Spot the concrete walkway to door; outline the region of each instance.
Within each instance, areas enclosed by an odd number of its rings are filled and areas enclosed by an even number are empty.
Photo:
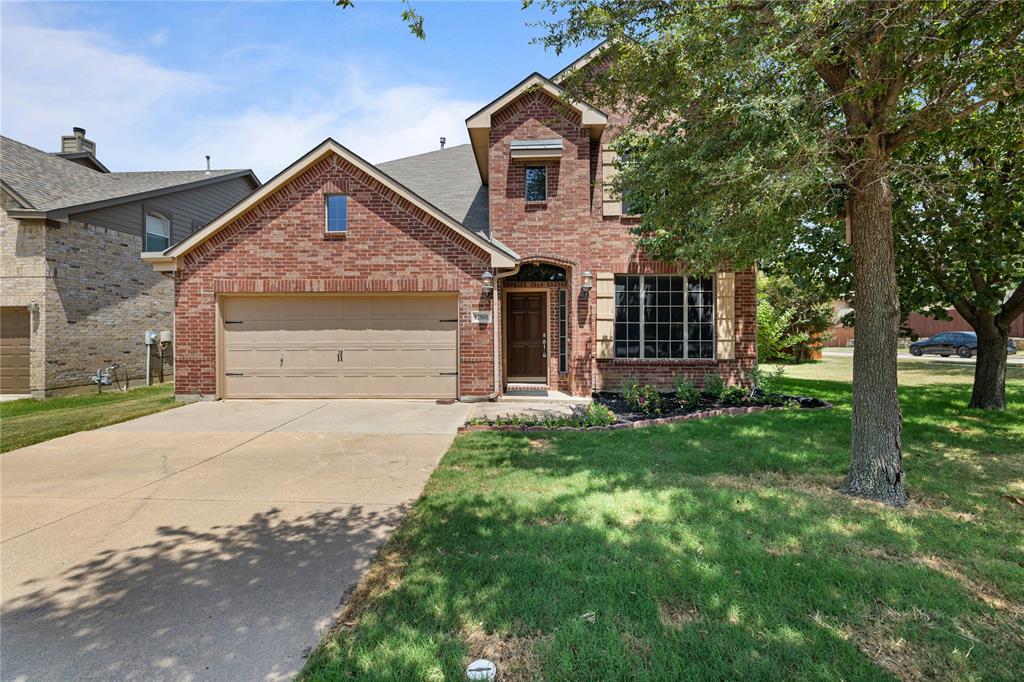
[[[302,656],[336,615],[347,588],[354,583],[422,487],[468,413],[466,404],[440,405],[425,401],[230,401],[194,404],[95,431],[82,432],[0,455],[0,602],[0,679],[101,679],[244,680],[289,679],[303,664]]]

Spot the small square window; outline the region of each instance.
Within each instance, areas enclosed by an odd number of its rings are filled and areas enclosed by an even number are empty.
[[[526,201],[530,202],[535,201],[546,201],[547,197],[547,166],[527,166],[525,169],[525,189]]]
[[[340,194],[330,194],[326,196],[326,232],[331,233],[345,233],[347,230],[347,196]]]

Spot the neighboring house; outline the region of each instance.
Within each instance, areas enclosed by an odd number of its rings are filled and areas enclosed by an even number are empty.
[[[323,142],[203,230],[164,252],[142,255],[156,269],[174,276],[177,289],[176,389],[180,395],[243,398],[300,397],[395,397],[480,399],[527,388],[589,395],[593,389],[617,390],[630,377],[670,388],[678,375],[700,383],[709,372],[723,375],[730,383],[744,382],[756,359],[755,271],[690,273],[680,265],[652,261],[637,249],[628,229],[638,219],[622,215],[622,203],[607,187],[615,168],[610,144],[622,119],[583,103],[567,104],[557,80],[534,73],[466,120],[471,143],[373,166],[330,138]]]
[[[950,319],[941,320],[917,313],[909,315],[903,326],[911,330],[913,338],[924,339],[943,332],[974,331],[971,326],[954,307],[950,306],[945,310]],[[824,346],[831,347],[849,347],[854,345],[854,328],[841,325],[841,319],[853,310],[846,301],[835,301],[833,305],[835,310],[835,322],[828,332],[829,339]],[[1024,337],[1024,315],[1011,322],[1009,336],[1015,338]]]
[[[156,273],[139,259],[139,251],[163,249],[193,234],[259,186],[257,178],[249,170],[110,172],[96,157],[94,143],[77,127],[72,135],[62,137],[60,153],[48,153],[6,137],[0,138],[0,183],[3,204],[0,213],[0,306],[0,392],[40,396],[86,384],[97,369],[117,362],[132,379],[144,376],[146,358],[145,331],[173,331],[174,309],[174,284]]]

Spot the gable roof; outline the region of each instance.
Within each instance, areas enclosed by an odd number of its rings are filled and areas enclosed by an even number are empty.
[[[535,72],[469,117],[466,121],[479,173],[485,185],[488,181],[489,132],[491,126],[491,116],[527,92],[537,89],[544,91],[552,97],[566,102],[581,114],[582,126],[591,128],[591,136],[598,140],[608,121],[607,114],[586,103],[566,99],[566,94],[563,88],[540,74]]]
[[[142,254],[142,259],[159,271],[173,271],[179,268],[182,257],[205,242],[234,221],[254,208],[294,178],[330,154],[335,154],[371,177],[489,254],[493,267],[512,267],[519,256],[503,245],[471,230],[443,210],[428,201],[377,167],[371,164],[331,138],[327,138],[258,189],[214,220],[205,227],[184,240],[162,252],[148,252]]]
[[[381,163],[377,167],[478,234],[489,237],[488,189],[482,183],[476,167],[471,145],[463,144],[443,149]]]
[[[2,181],[5,188],[23,204],[21,208],[12,208],[7,211],[13,217],[63,218],[72,213],[183,190],[236,177],[250,177],[254,185],[259,186],[259,181],[251,171],[246,169],[203,171],[100,172],[55,154],[51,154],[4,136],[0,136],[0,161],[2,165]]]
[[[605,39],[551,77],[552,82],[559,84],[574,71],[584,67],[604,52],[607,48],[611,46],[611,39]]]

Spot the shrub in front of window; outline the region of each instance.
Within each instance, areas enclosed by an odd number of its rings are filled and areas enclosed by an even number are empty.
[[[689,409],[694,409],[699,405],[700,397],[700,393],[692,382],[684,378],[678,378],[676,384],[676,398],[682,408]]]
[[[622,392],[623,399],[631,411],[647,415],[656,415],[662,413],[662,397],[654,386],[647,384],[641,384],[635,380],[624,385]]]
[[[721,394],[720,401],[723,405],[732,406],[740,406],[746,403],[748,398],[748,394],[747,390],[740,386],[732,385],[724,388]]]
[[[717,374],[708,374],[704,377],[702,393],[709,398],[716,401],[720,400],[725,389],[726,385],[722,377]]]

